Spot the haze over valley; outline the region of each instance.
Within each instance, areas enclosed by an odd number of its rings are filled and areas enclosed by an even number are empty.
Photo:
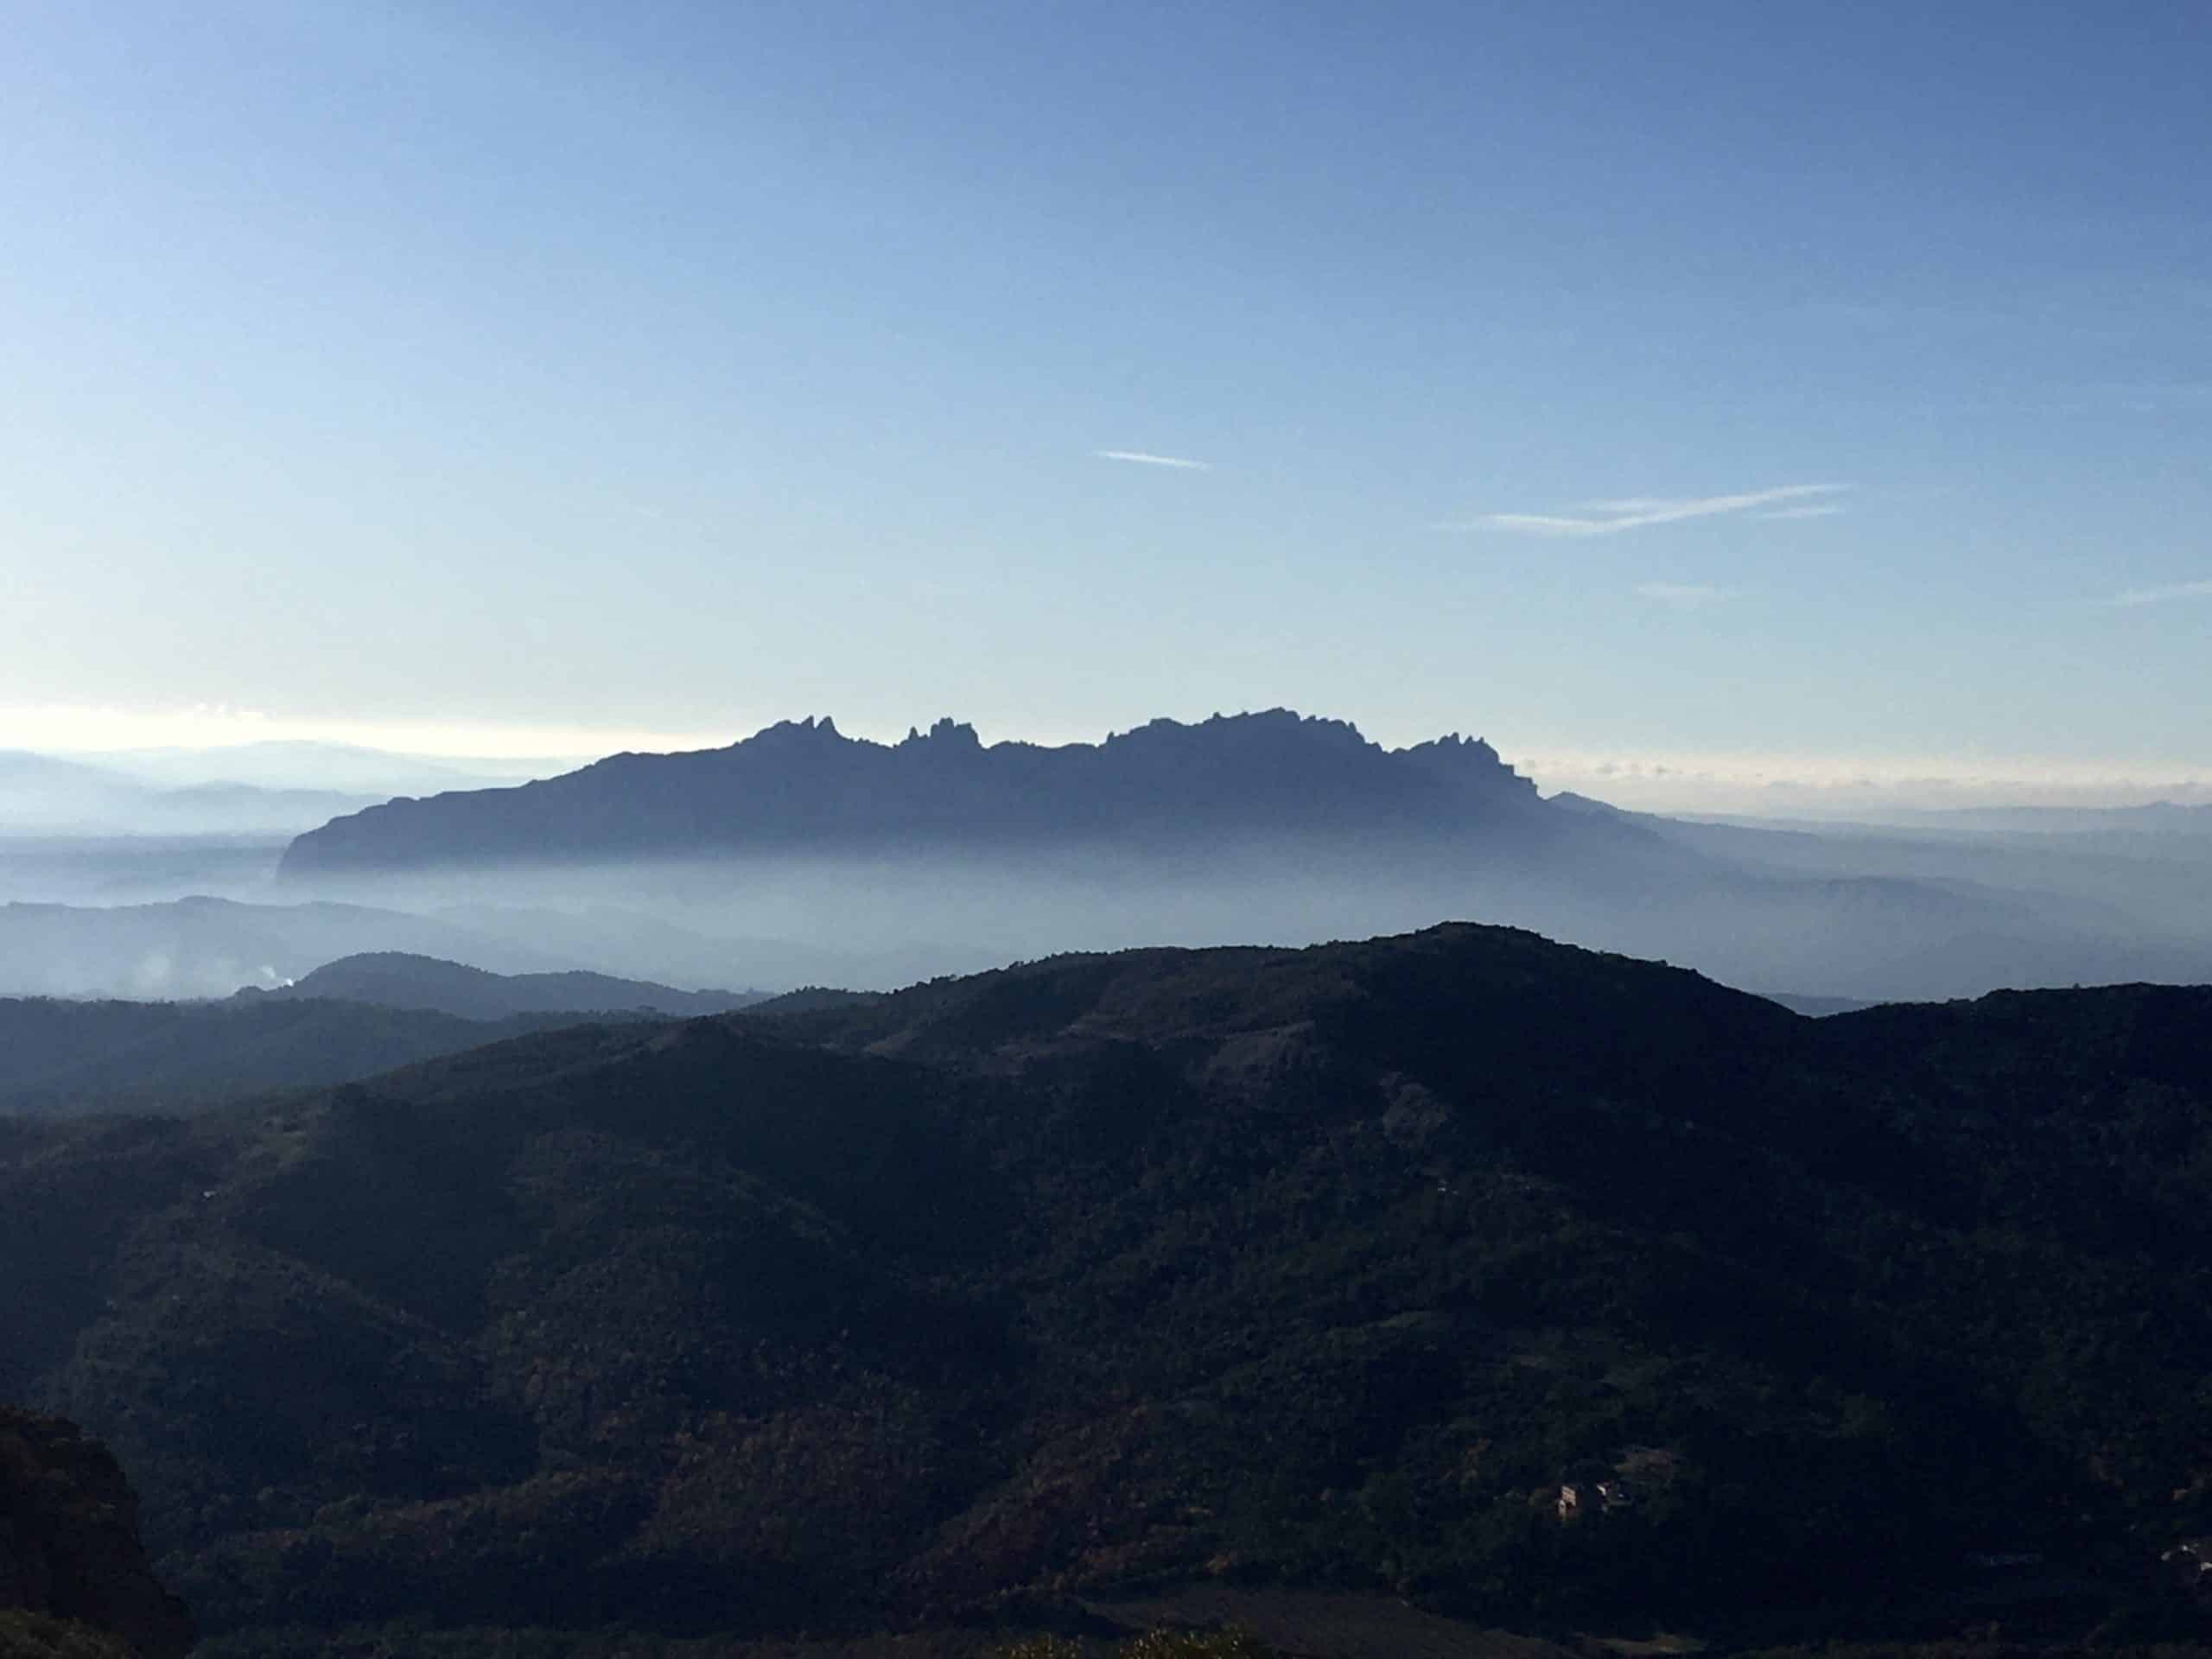
[[[598,971],[692,987],[890,988],[926,976],[1070,950],[1242,941],[1294,944],[1405,930],[1445,916],[1529,927],[1555,938],[1684,964],[1742,988],[1870,1001],[1942,999],[2037,985],[2212,980],[2212,823],[2193,807],[1942,818],[1879,826],[1688,820],[1620,811],[1578,794],[1545,796],[1481,740],[1459,736],[1389,750],[1344,722],[1275,710],[1186,724],[1156,720],[1096,745],[986,744],[973,728],[943,720],[894,745],[847,737],[827,718],[783,722],[718,750],[617,756],[544,779],[390,799],[337,814],[285,841],[225,837],[217,817],[181,837],[10,839],[10,902],[0,910],[0,989],[19,995],[210,997],[296,980],[338,956],[405,950],[497,972]]]

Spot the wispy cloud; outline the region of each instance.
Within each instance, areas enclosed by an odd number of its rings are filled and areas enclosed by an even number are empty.
[[[2112,595],[2102,602],[2112,607],[2133,607],[2190,599],[2212,598],[2212,579],[2126,589]]]
[[[1651,525],[1740,512],[1773,504],[1834,494],[1851,487],[1841,483],[1793,484],[1757,491],[1695,498],[1639,497],[1578,504],[1570,513],[1492,513],[1458,524],[1454,528],[1576,537],[1609,535]]]
[[[1151,453],[1114,449],[1102,449],[1092,452],[1094,458],[1179,470],[1196,471],[1212,471],[1211,462]]]
[[[1632,591],[1640,598],[1681,610],[1694,610],[1708,607],[1734,597],[1733,591],[1711,585],[1660,582],[1646,582],[1637,585]]]
[[[1836,503],[1802,505],[1757,513],[1752,517],[1764,521],[1778,521],[1816,518],[1842,514],[1844,508]]]

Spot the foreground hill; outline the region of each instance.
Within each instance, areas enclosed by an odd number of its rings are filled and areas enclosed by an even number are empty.
[[[162,1566],[207,1624],[629,1624],[671,1632],[819,1630],[1028,1610],[1196,1581],[1379,1592],[1483,1619],[1748,1632],[1818,1606],[1821,1635],[1986,1623],[2158,1634],[2194,1618],[2159,1554],[2212,1528],[2212,991],[2133,987],[1805,1018],[1678,970],[1457,925],[1363,944],[1065,957],[808,1011],[542,1033],[320,1095],[182,1121],[0,1126],[0,1302],[16,1312],[0,1390],[51,1402],[111,1436],[141,1478]]]
[[[296,837],[279,872],[291,877],[483,864],[599,862],[735,852],[827,854],[1096,843],[1169,847],[1223,836],[1408,835],[1511,845],[1545,836],[1553,816],[1488,744],[1452,737],[1398,751],[1383,750],[1348,724],[1276,710],[1187,725],[1164,719],[1093,745],[982,744],[972,728],[946,720],[893,746],[845,737],[829,719],[783,722],[721,749],[671,754],[620,754],[556,778],[518,786],[390,801]]]
[[[137,1501],[112,1457],[67,1422],[0,1406],[0,1659],[44,1659],[45,1656],[82,1656],[86,1659],[180,1659],[190,1645],[194,1629],[182,1605],[165,1592],[152,1573],[136,1531]]]
[[[765,1000],[766,993],[679,989],[662,984],[580,970],[505,975],[408,952],[371,952],[350,956],[317,968],[284,988],[264,991],[251,987],[238,994],[244,1000],[329,1000],[370,1003],[394,1008],[432,1010],[476,1021],[535,1013],[590,1014],[614,1011],[689,1017],[729,1012]]]
[[[490,1020],[327,999],[264,998],[249,1005],[0,999],[0,1115],[69,1116],[103,1111],[178,1111],[268,1090],[348,1082],[432,1058],[574,1022],[573,1013],[525,1014]]]

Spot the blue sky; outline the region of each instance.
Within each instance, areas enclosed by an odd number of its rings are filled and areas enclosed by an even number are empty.
[[[36,747],[321,734],[457,752],[717,740],[805,712],[884,734],[949,711],[995,735],[1090,736],[1148,717],[1286,704],[1352,719],[1387,741],[1476,730],[1553,779],[1949,778],[2091,788],[2212,779],[2212,22],[2201,5],[1451,5],[238,4],[16,8],[0,97],[0,742]]]

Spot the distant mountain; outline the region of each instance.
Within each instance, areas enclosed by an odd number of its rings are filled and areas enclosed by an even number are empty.
[[[1161,720],[1094,745],[992,744],[950,721],[890,745],[848,739],[826,720],[783,723],[721,750],[620,757],[537,784],[387,803],[296,837],[281,859],[284,890],[402,904],[467,902],[455,915],[512,915],[516,938],[577,938],[564,952],[578,965],[666,982],[879,989],[994,961],[1141,944],[1301,943],[1399,931],[1458,914],[1694,967],[1731,983],[1865,1001],[1973,995],[1999,986],[2212,979],[2212,906],[2185,872],[2141,864],[2065,888],[2075,864],[1993,849],[1864,849],[1855,841],[1665,821],[1573,796],[1545,800],[1484,742],[1455,738],[1389,751],[1344,723],[1274,711],[1184,724]],[[594,906],[652,918],[607,926]],[[583,911],[543,925],[521,917],[582,905]]]
[[[2138,805],[2102,808],[2037,806],[1998,806],[1905,811],[1894,814],[1890,821],[1903,826],[2040,835],[2162,836],[2212,836],[2212,804],[2161,801]]]
[[[455,792],[374,807],[297,837],[280,870],[289,877],[476,864],[610,861],[754,851],[817,854],[1052,845],[1174,846],[1224,836],[1285,838],[1330,835],[1513,844],[1542,841],[1549,816],[1531,786],[1482,741],[1451,737],[1391,752],[1344,723],[1275,710],[1186,725],[1164,719],[1093,745],[982,744],[973,728],[945,720],[893,746],[845,737],[829,719],[783,722],[723,749],[680,754],[619,754],[566,775],[512,788]]]
[[[198,897],[168,902],[105,906],[21,903],[0,904],[0,995],[153,998],[221,998],[248,984],[272,988],[342,956],[375,950],[404,950],[513,972],[560,970],[576,965],[567,957],[439,919],[369,906],[327,903],[273,905]]]
[[[432,918],[481,937],[501,938],[623,977],[677,982],[785,986],[833,983],[888,989],[950,971],[976,971],[995,965],[1008,954],[967,945],[906,940],[876,948],[739,931],[718,931],[712,902],[692,908],[672,906],[686,923],[631,905],[586,904],[569,905],[474,903],[442,906]],[[798,915],[817,934],[827,931],[820,918]]]
[[[449,908],[429,916],[381,906],[320,902],[267,905],[199,896],[167,902],[114,905],[0,903],[0,995],[143,999],[226,997],[246,986],[273,991],[342,957],[393,952],[503,975],[545,976],[518,1005],[525,1012],[549,996],[558,1007],[636,1007],[635,998],[673,1014],[720,1011],[669,988],[669,981],[769,987],[838,982],[886,988],[976,963],[976,950],[840,950],[773,939],[717,938],[631,912],[484,906]],[[595,970],[563,989],[550,980],[577,973],[588,963],[619,971],[601,982]],[[454,983],[447,991],[465,1000],[469,995]]]
[[[102,753],[99,763],[147,782],[175,787],[219,784],[240,784],[276,790],[310,789],[341,791],[380,799],[447,789],[486,787],[565,768],[575,763],[539,763],[507,758],[457,759],[419,755],[347,744],[296,740],[272,740],[205,748],[152,748]]]
[[[777,1016],[817,1014],[828,1010],[865,1007],[880,1000],[883,994],[809,986],[767,998],[751,1006],[747,1012],[758,1016]]]
[[[383,798],[369,792],[309,788],[261,786],[231,781],[212,781],[181,787],[147,781],[111,766],[22,752],[0,752],[0,836],[56,834],[213,835],[289,834],[337,814],[356,810]]]
[[[1684,1631],[1737,1652],[1759,1642],[1965,1630],[2142,1643],[2202,1628],[2168,1551],[2212,1529],[2212,990],[2123,987],[1804,1018],[1680,970],[1458,925],[1359,944],[1065,957],[785,1014],[549,1031],[340,1089],[179,1121],[0,1125],[0,1393],[47,1402],[108,1436],[139,1479],[162,1569],[209,1627],[394,1625],[346,1650],[432,1651],[426,1631],[467,1625],[752,1635],[1081,1617],[1085,1602],[1198,1586],[1330,1588],[1562,1630]],[[307,1652],[301,1633],[239,1650]]]
[[[60,1117],[119,1111],[181,1112],[264,1091],[340,1084],[509,1038],[576,1023],[584,1017],[570,1011],[518,1013],[494,1018],[469,1018],[430,1010],[392,1008],[365,1001],[271,996],[245,1002],[204,1003],[0,999],[0,1116]],[[613,1010],[591,1016],[601,1021],[626,1021],[652,1015]]]
[[[90,763],[22,750],[0,750],[0,803],[8,799],[6,791],[28,788],[103,787],[118,781],[118,774]]]
[[[233,825],[255,830],[317,812],[332,813],[355,810],[382,798],[357,792],[302,788],[278,788],[227,782],[216,782],[149,791],[147,804],[158,828],[171,828],[173,820],[212,822],[227,830]]]
[[[107,906],[172,901],[185,894],[264,894],[289,837],[279,836],[118,835],[113,836],[0,836],[0,904]]]
[[[1879,1004],[1866,1000],[1788,993],[1768,992],[1764,994],[1767,999],[1804,1016],[1815,1018],[1821,1018],[1845,1013],[1857,1012]]]
[[[268,1001],[326,999],[375,1004],[395,1008],[434,1010],[470,1020],[496,1020],[516,1014],[553,1013],[643,1012],[664,1016],[690,1017],[729,1012],[766,1000],[767,993],[677,989],[665,985],[582,971],[503,975],[433,957],[400,951],[354,954],[316,969],[287,986],[267,991],[250,986],[238,993],[241,998]]]

